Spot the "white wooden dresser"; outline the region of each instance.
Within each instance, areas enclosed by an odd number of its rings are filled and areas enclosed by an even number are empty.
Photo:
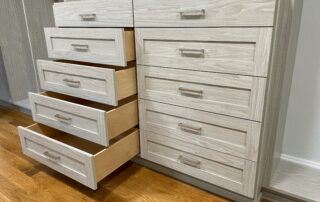
[[[277,98],[284,72],[282,68],[288,42],[286,40],[289,0],[88,0],[66,0],[61,3],[55,3],[53,9],[57,28],[46,28],[45,32],[48,54],[54,61],[38,60],[38,72],[41,88],[48,91],[40,94],[30,93],[30,100],[34,121],[41,123],[25,128],[19,127],[23,150],[25,154],[93,189],[97,189],[97,182],[121,165],[139,153],[138,113],[139,117],[141,158],[178,172],[208,184],[213,185],[250,200],[257,200],[260,192],[261,180],[264,171],[262,162],[266,155],[262,151],[263,137],[267,136],[273,126],[272,122],[277,119]]]
[[[148,160],[198,179],[252,199],[257,198],[257,192],[260,192],[258,178],[259,174],[260,142],[263,131],[264,118],[269,114],[264,112],[266,99],[273,93],[266,93],[267,88],[274,79],[270,70],[278,68],[272,62],[272,54],[279,54],[281,50],[273,49],[273,40],[276,35],[275,25],[281,19],[277,14],[289,1],[261,0],[134,0],[134,15],[138,72],[141,153],[141,157]],[[278,48],[281,49],[283,41],[279,41]]]
[[[48,55],[53,61],[37,60],[37,68],[41,88],[47,92],[39,93],[29,93],[29,97],[33,118],[38,123],[27,128],[19,127],[23,152],[27,155],[57,171],[93,189],[97,189],[97,183],[106,176],[139,153],[139,133],[137,128],[138,122],[137,82],[136,75],[132,0],[101,0],[73,1],[67,0],[53,5],[55,21],[57,28],[45,28],[45,33]]]

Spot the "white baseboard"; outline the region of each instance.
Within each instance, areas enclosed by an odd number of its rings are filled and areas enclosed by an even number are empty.
[[[299,164],[305,166],[320,170],[320,163],[304,159],[292,156],[285,154],[281,154],[281,157],[279,157],[283,160],[288,161]]]

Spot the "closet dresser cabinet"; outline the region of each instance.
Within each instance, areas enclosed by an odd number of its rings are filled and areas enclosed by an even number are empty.
[[[142,158],[208,183],[241,195],[247,198],[256,199],[260,190],[259,173],[263,172],[259,166],[261,161],[260,148],[261,137],[266,132],[262,129],[265,120],[270,119],[272,111],[264,111],[265,107],[271,100],[274,89],[267,93],[267,89],[273,88],[281,74],[281,64],[275,65],[274,56],[279,55],[280,51],[285,52],[285,38],[277,35],[284,32],[285,26],[279,25],[280,21],[285,21],[287,5],[288,1],[264,0],[201,0],[134,0],[134,13],[137,59],[140,125],[141,154]],[[277,42],[277,47],[272,46]]]
[[[53,5],[54,15],[57,28],[45,28],[46,43],[49,57],[55,61],[37,60],[37,66],[41,89],[48,91],[39,94],[35,93],[29,93],[29,97],[33,118],[38,123],[26,128],[19,126],[19,130],[23,152],[27,155],[57,171],[93,189],[97,189],[97,183],[106,176],[139,153],[139,133],[137,128],[138,122],[138,109],[135,58],[134,33],[133,28],[133,9],[131,0],[90,0],[74,1],[67,0]]]

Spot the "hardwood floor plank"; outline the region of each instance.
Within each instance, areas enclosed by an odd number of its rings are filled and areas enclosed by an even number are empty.
[[[192,202],[228,202],[229,200],[223,198],[202,190],[146,168],[130,162],[121,167],[100,182],[98,191],[94,191],[51,169],[27,157],[22,153],[18,134],[17,125],[27,126],[33,123],[32,118],[19,112],[6,109],[0,107],[0,201],[23,201],[54,202],[58,201],[69,202],[99,202],[103,201],[110,202]]]

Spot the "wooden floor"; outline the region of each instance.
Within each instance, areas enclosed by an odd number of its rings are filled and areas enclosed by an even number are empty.
[[[21,150],[16,126],[27,126],[33,123],[30,117],[19,112],[5,109],[0,106],[0,201],[11,201],[15,202],[22,201],[39,201],[43,202],[58,201],[68,201],[72,202],[93,201],[123,202],[128,201],[159,202],[163,201],[168,202],[223,202],[230,201],[225,199],[183,183],[156,172],[132,163],[128,163],[100,182],[98,191],[94,191],[50,169],[23,155]]]

